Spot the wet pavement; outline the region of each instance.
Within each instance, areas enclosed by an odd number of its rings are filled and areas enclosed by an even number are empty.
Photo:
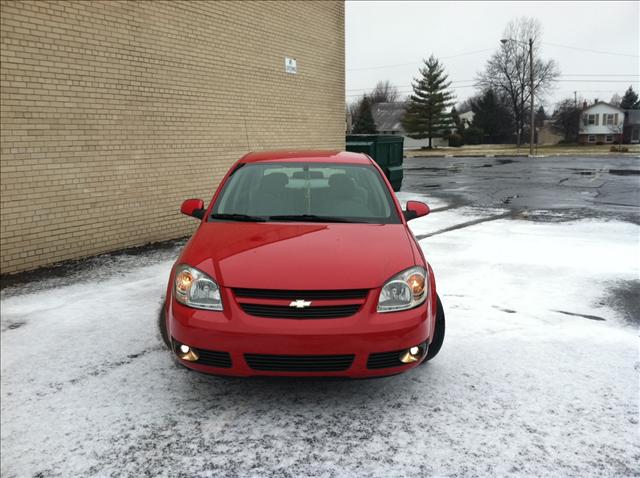
[[[455,210],[465,206],[469,207],[502,211],[417,236],[421,239],[486,222],[508,217],[543,222],[562,222],[585,219],[616,220],[640,224],[640,156],[619,156],[585,157],[569,156],[557,157],[461,158],[405,158],[402,190],[410,193],[425,194],[445,201],[448,206],[434,210],[451,209]],[[622,314],[630,324],[640,325],[640,278],[636,280],[619,281],[609,285],[607,301]]]
[[[640,158],[628,156],[606,156],[602,157],[577,157],[447,158],[405,158],[403,191],[426,194],[448,201],[450,207],[469,206],[504,208],[518,214],[526,211],[533,219],[543,221],[569,220],[583,218],[611,218],[640,224]]]

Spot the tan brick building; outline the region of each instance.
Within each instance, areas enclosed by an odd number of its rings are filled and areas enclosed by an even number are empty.
[[[344,6],[342,1],[319,2],[91,1],[1,1],[1,158],[0,181],[1,203],[1,273],[9,273],[140,244],[184,236],[193,231],[194,221],[178,215],[180,201],[191,196],[209,199],[231,163],[249,150],[292,148],[344,149]],[[285,72],[285,58],[296,59],[297,74]]]

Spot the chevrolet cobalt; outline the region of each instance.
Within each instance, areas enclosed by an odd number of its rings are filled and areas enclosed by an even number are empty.
[[[236,163],[225,176],[207,208],[201,199],[188,199],[182,204],[181,213],[200,219],[200,224],[172,268],[159,324],[165,341],[181,365],[203,372],[221,375],[250,376],[264,375],[373,377],[401,373],[433,358],[441,348],[445,330],[445,315],[437,294],[433,272],[406,221],[429,214],[428,205],[410,200],[403,211],[381,169],[367,155],[355,153],[306,151],[290,152],[249,153]]]

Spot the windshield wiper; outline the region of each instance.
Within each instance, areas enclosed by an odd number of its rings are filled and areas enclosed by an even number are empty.
[[[339,217],[329,216],[325,216],[310,214],[303,214],[299,215],[280,215],[270,216],[269,219],[275,221],[289,221],[312,222],[328,222],[351,223],[360,223],[364,221],[353,220]]]
[[[215,219],[229,220],[234,221],[257,222],[264,222],[265,218],[261,217],[246,215],[247,214],[227,213],[219,213],[217,214],[211,214],[210,218]]]

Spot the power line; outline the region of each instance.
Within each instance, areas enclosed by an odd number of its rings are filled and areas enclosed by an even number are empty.
[[[353,71],[370,70],[377,69],[390,68],[420,64],[422,61],[414,61],[412,62],[405,63],[386,65],[382,65],[367,67],[349,68],[345,71]],[[473,51],[465,52],[453,55],[441,57],[438,57],[439,60],[449,59],[480,53],[490,51],[492,51],[496,48],[487,48],[485,49],[477,50]]]
[[[371,87],[373,88],[365,88],[347,89],[346,91],[371,91],[375,89],[375,87]],[[452,81],[451,84],[467,83],[471,82],[475,84],[476,80],[458,80],[456,81]],[[408,84],[410,85],[401,85],[396,88],[412,88],[412,85]]]
[[[560,82],[581,83],[633,83],[638,80],[614,80],[592,79],[559,79],[554,81]],[[457,81],[452,81],[452,84],[467,83],[473,83],[470,85],[462,85],[456,86],[459,87],[467,87],[476,85],[476,80],[459,80]],[[345,92],[368,91],[373,91],[376,87],[366,88],[346,89]],[[402,89],[407,88],[412,88],[411,84],[406,85],[400,85],[396,87]],[[640,77],[640,75],[627,75],[630,76]],[[571,76],[573,75],[561,75],[561,77]],[[457,87],[453,87],[449,87],[455,89]],[[626,75],[619,75],[622,76],[628,76]]]
[[[619,56],[635,58],[640,58],[640,55],[636,54],[632,54],[613,52],[595,50],[549,42],[541,42],[541,44],[564,48],[598,54]],[[420,64],[420,61],[404,63],[381,65],[366,67],[349,68],[345,71],[358,71],[391,68]],[[493,51],[497,48],[487,48],[483,49],[470,51],[442,57],[438,57],[438,59],[449,59],[481,53],[489,51]],[[598,75],[601,76],[611,76],[609,75]]]
[[[609,80],[587,79],[577,79],[579,80],[571,79],[561,79],[557,80],[554,80],[560,82],[583,83],[632,83],[638,80]]]
[[[474,84],[470,85],[465,85],[453,87],[448,88],[450,89],[455,90],[466,88],[475,88]],[[399,89],[398,92],[400,94],[413,93],[412,89],[407,90],[405,89]],[[353,97],[362,96],[362,93],[349,93],[344,96],[348,97]]]
[[[570,77],[577,76],[585,76],[604,77],[640,77],[640,75],[638,74],[564,74],[560,76],[572,76]]]
[[[612,52],[601,51],[588,49],[572,46],[553,43],[547,42],[541,42],[542,44],[581,51],[593,53],[598,54],[609,55],[629,57],[636,58],[640,57],[640,55],[635,54],[631,54]]]

